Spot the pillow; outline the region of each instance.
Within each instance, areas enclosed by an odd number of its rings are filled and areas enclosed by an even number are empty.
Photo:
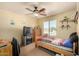
[[[64,40],[57,38],[53,40],[52,39],[52,43],[56,45],[61,45],[61,42]]]
[[[73,44],[71,40],[71,39],[66,39],[63,43],[64,46],[70,48],[74,47],[73,46]]]
[[[64,39],[63,38],[60,42],[60,45],[63,46]]]
[[[49,40],[41,40],[45,42],[51,43],[51,41]]]
[[[53,40],[57,37],[54,36],[50,36],[49,38]]]
[[[39,39],[37,40],[40,41],[42,40],[42,36],[39,36],[35,38]]]
[[[52,39],[46,37],[42,37],[42,40],[45,40],[52,41]]]
[[[44,34],[44,35],[41,36],[43,37],[48,37],[48,34]]]

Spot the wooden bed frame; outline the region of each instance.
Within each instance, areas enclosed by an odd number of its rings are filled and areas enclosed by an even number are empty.
[[[75,49],[78,48],[78,42],[74,42],[73,45],[72,52],[61,49],[58,48],[47,44],[42,45],[41,46],[40,41],[37,40],[40,39],[41,35],[41,31],[40,27],[37,27],[35,28],[34,29],[35,42],[36,47],[40,47],[39,46],[50,50],[60,54],[63,54],[65,56],[71,56],[75,54],[77,53],[75,52],[79,52]]]
[[[39,42],[36,42],[36,47],[42,47],[55,52],[61,54],[63,54],[65,56],[73,56],[75,53],[76,43],[73,44],[73,48],[72,51],[69,51],[58,48],[54,46],[49,45],[51,44],[47,44],[41,45],[41,43],[40,45],[41,41],[37,41]]]

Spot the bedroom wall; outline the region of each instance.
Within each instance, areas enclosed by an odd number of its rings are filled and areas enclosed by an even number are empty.
[[[13,37],[17,38],[19,42],[21,42],[21,38],[23,27],[23,26],[34,27],[36,26],[36,22],[37,23],[35,18],[29,16],[17,14],[9,11],[1,10],[0,11],[0,39],[11,40],[12,40]],[[13,25],[11,25],[12,20],[15,24]]]
[[[72,27],[67,30],[68,29],[62,29],[61,26],[62,25],[60,21],[61,20],[62,20],[64,16],[66,16],[73,19],[76,11],[76,9],[72,9],[74,10],[70,10],[59,14],[47,17],[39,19],[38,24],[43,30],[43,22],[49,20],[57,20],[57,36],[55,37],[63,38],[64,39],[69,37],[70,33],[75,32],[77,27],[77,24],[71,23],[68,24]]]

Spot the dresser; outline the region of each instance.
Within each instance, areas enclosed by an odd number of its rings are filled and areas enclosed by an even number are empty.
[[[12,47],[11,42],[9,42],[5,44],[0,42],[0,56],[12,56]]]
[[[39,43],[38,39],[40,39],[41,35],[41,28],[39,26],[34,28],[34,34],[35,44],[36,48],[38,43]]]

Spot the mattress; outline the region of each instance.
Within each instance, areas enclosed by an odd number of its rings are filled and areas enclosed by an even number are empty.
[[[40,44],[41,45],[47,44],[58,48],[61,49],[72,52],[72,48],[68,48],[63,46],[55,45],[55,44],[43,41],[41,41]]]

